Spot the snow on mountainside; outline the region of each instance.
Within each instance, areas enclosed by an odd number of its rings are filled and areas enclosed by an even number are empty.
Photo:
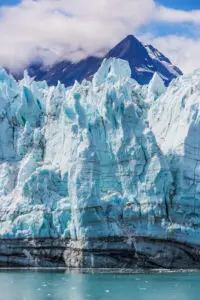
[[[157,71],[164,81],[167,80],[169,80],[169,78],[167,74],[172,74],[175,76],[173,77],[178,77],[181,75],[183,75],[180,69],[172,64],[171,61],[160,52],[151,45],[145,45],[145,47],[149,55],[157,66],[158,67],[158,71]],[[166,72],[166,77],[165,78],[164,72]],[[163,68],[163,73],[162,71]]]
[[[18,83],[4,69],[0,69],[0,206],[0,266],[47,266],[131,268],[140,267],[165,267],[169,268],[200,267],[200,257],[199,165],[200,157],[199,124],[200,74],[198,70],[192,76],[185,76],[175,79],[167,89],[157,72],[148,86],[140,86],[131,76],[131,69],[125,60],[111,58],[104,60],[91,81],[76,82],[74,86],[66,89],[60,82],[56,87],[48,87],[47,82],[35,82],[26,73],[22,81]]]
[[[172,80],[183,73],[175,66],[163,55],[157,50],[151,46],[145,46],[137,39],[133,35],[129,35],[105,55],[105,58],[109,58],[113,57],[123,59],[128,61],[131,68],[131,77],[141,84],[148,84],[150,81],[154,73],[157,72],[161,76],[167,86]],[[75,63],[65,60],[59,62],[48,68],[43,66],[41,63],[33,63],[28,68],[28,72],[31,77],[35,77],[35,80],[46,80],[49,85],[57,85],[58,80],[66,86],[72,86],[76,80],[80,82],[84,79],[91,79],[94,74],[96,73],[104,58],[92,57],[92,56]]]

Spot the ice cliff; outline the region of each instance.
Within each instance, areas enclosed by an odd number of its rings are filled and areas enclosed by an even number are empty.
[[[75,83],[73,87],[66,88],[59,83],[56,87],[48,87],[46,82],[36,82],[25,73],[22,81],[16,82],[12,76],[7,74],[4,69],[0,69],[0,236],[0,265],[62,266],[79,267],[178,267],[197,265],[200,245],[199,232],[199,218],[200,178],[199,155],[200,139],[198,135],[199,97],[200,74],[196,72],[191,77],[182,77],[173,81],[167,91],[160,77],[156,73],[148,86],[141,86],[131,78],[131,71],[127,62],[119,59],[105,59],[91,82]]]
[[[152,105],[149,114],[149,123],[155,135],[162,152],[168,162],[173,179],[173,183],[170,198],[169,212],[172,231],[174,236],[183,241],[200,244],[200,70],[196,70],[191,76],[183,76],[173,81],[166,92]]]

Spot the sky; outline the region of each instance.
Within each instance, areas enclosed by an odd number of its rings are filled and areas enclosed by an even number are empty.
[[[200,66],[200,0],[72,0],[0,0],[0,39],[1,43],[0,52],[0,64],[13,69],[20,69],[24,68],[32,61],[40,59],[46,64],[51,64],[62,59],[69,59],[73,61],[77,61],[89,55],[102,55],[109,49],[114,46],[128,34],[133,34],[145,43],[152,44],[172,60],[172,62],[180,67],[184,73],[189,73]]]
[[[15,5],[21,2],[19,1],[21,0],[0,0],[0,4],[1,6],[5,5],[10,6]]]
[[[156,0],[157,3],[164,6],[176,9],[185,10],[195,10],[200,8],[200,1],[198,0]]]

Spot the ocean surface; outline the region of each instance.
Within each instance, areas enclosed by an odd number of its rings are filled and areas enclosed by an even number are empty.
[[[156,273],[144,274],[140,273],[134,274],[100,274],[96,273],[92,274],[86,274],[75,272],[67,272],[61,271],[57,272],[49,271],[36,271],[0,270],[0,300],[44,300],[48,299],[59,300],[108,300],[200,300],[200,272],[182,272]]]

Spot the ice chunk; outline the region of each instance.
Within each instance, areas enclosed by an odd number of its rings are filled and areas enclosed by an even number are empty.
[[[152,97],[153,96],[157,98],[166,91],[166,88],[164,82],[157,72],[155,72],[152,79],[151,80],[148,87],[148,97]]]
[[[110,82],[115,82],[119,80],[130,79],[131,77],[131,70],[129,65],[127,61],[118,59],[111,58],[109,59],[105,59],[97,72],[94,76],[93,80],[93,84],[96,86],[98,86],[106,82],[107,80],[107,82],[112,81]]]

